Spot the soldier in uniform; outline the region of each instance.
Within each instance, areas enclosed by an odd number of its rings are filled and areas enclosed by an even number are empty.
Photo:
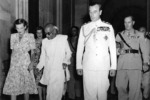
[[[150,92],[150,71],[149,71],[145,73],[143,73],[142,78],[142,85],[143,93],[143,97],[145,100],[149,100],[148,99]],[[141,27],[140,26],[139,31],[142,32],[145,37],[145,41],[147,44],[148,49],[150,49],[150,41],[147,37],[146,27],[145,29],[145,27]],[[150,57],[150,54],[149,55]],[[149,58],[149,60],[150,60],[150,59]]]
[[[77,49],[77,73],[80,75],[84,74],[83,75],[83,79],[84,95],[84,99],[87,100],[107,100],[107,91],[109,87],[109,78],[108,80],[109,71],[111,76],[114,76],[116,71],[116,46],[114,32],[113,28],[110,24],[103,22],[100,18],[101,12],[102,14],[101,5],[97,3],[91,3],[89,7],[89,13],[91,21],[92,22],[90,22],[86,24],[81,27],[79,37]],[[110,64],[110,60],[111,62],[111,67]]]
[[[123,46],[119,51],[118,65],[117,70],[116,81],[116,85],[118,92],[118,100],[142,100],[141,86],[142,74],[142,68],[145,73],[148,69],[148,64],[149,60],[148,51],[149,51],[145,41],[144,35],[140,32],[134,29],[133,26],[135,22],[132,15],[131,17],[130,14],[128,17],[127,15],[124,19],[125,30],[116,35],[116,41],[121,43]],[[141,53],[138,51],[141,50]],[[143,62],[142,60],[143,57]],[[141,57],[142,55],[142,59]],[[143,65],[143,69],[142,67]]]

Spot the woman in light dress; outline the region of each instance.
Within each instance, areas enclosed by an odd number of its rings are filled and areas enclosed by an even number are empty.
[[[38,93],[32,69],[33,65],[32,59],[29,57],[31,57],[29,53],[31,50],[31,56],[33,53],[33,49],[35,49],[35,42],[34,35],[30,33],[27,32],[28,25],[26,21],[23,19],[17,19],[14,23],[14,25],[18,33],[12,34],[11,33],[10,43],[10,47],[12,50],[11,59],[10,68],[7,75],[3,90],[3,93],[7,95],[11,95],[11,100],[16,100],[16,97],[21,94],[25,94],[24,97],[25,99],[23,100],[29,100],[29,94],[36,94]]]

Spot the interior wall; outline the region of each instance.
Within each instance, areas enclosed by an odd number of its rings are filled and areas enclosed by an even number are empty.
[[[11,29],[13,23],[16,18],[16,7],[15,9],[16,5],[16,0],[0,0],[0,54],[3,61],[9,59],[9,44]]]
[[[75,26],[81,27],[81,26],[86,20],[88,13],[88,8],[89,0],[75,0],[75,23],[74,21]]]
[[[56,24],[56,18],[55,16],[56,12],[55,14],[56,10],[55,12],[56,5],[56,1],[58,0],[39,0],[39,25],[41,26],[45,26],[45,24],[50,23]]]
[[[28,22],[28,0],[0,0],[0,56],[3,62],[4,61],[5,61],[9,59],[10,57],[10,34],[12,33],[12,29],[14,21],[18,18],[23,18],[27,20]]]
[[[67,34],[68,32],[68,31],[72,25],[73,23],[73,19],[74,17],[72,16],[74,12],[73,8],[74,6],[73,7],[74,0],[39,0],[39,25],[44,27],[47,23],[51,23],[55,25],[59,28],[59,32],[63,34]]]

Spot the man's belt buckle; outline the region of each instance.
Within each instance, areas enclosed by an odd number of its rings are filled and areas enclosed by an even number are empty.
[[[125,53],[131,53],[131,51],[132,50],[129,49],[125,50]]]
[[[125,53],[138,53],[138,50],[132,49],[129,49],[125,50]]]
[[[128,53],[131,53],[131,50],[127,50]]]

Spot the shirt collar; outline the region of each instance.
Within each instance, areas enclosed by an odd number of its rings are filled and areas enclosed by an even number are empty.
[[[95,26],[99,26],[102,21],[100,20],[102,19],[98,19],[98,20],[94,22]]]

